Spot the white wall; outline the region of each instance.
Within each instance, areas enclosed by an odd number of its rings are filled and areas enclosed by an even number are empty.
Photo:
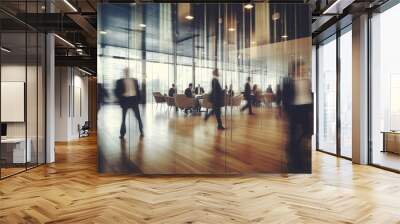
[[[83,125],[88,119],[88,78],[76,68],[68,67],[56,67],[56,80],[55,87],[56,85],[55,98],[55,141],[67,141],[79,138],[78,125]]]
[[[25,114],[26,111],[26,120],[22,122],[6,122],[7,126],[7,137],[12,138],[19,138],[27,136],[28,139],[30,139],[32,154],[33,161],[36,162],[36,158],[39,159],[38,163],[44,163],[45,137],[45,127],[44,102],[45,98],[44,81],[44,76],[41,66],[31,65],[27,65],[19,63],[6,63],[1,65],[1,82],[24,82],[26,86],[26,105],[22,109]],[[1,110],[10,110],[10,108],[1,108]],[[40,153],[38,157],[36,153]],[[1,97],[7,97],[6,95]]]

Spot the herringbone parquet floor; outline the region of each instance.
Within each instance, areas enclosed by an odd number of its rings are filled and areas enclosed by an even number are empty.
[[[91,137],[80,141],[57,145],[57,163],[40,167],[10,178],[0,181],[0,223],[214,223],[374,223],[400,223],[400,175],[367,166],[352,165],[351,162],[318,152],[313,153],[313,175],[271,175],[232,177],[189,176],[181,177],[157,176],[147,177],[99,175],[96,171],[96,139]]]

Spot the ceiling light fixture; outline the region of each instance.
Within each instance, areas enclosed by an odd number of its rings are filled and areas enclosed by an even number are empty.
[[[253,4],[249,3],[247,3],[244,7],[244,8],[249,10],[253,8],[254,7]]]
[[[68,5],[74,12],[78,12],[78,11],[68,0],[64,0],[64,3]]]
[[[43,11],[47,8],[46,7],[45,5],[42,5],[41,8]]]
[[[187,15],[185,18],[188,20],[193,20],[195,18],[191,15]]]
[[[281,38],[285,38],[284,39],[288,38],[288,35],[282,35]]]
[[[146,25],[142,23],[138,25],[141,27],[144,28],[146,27]]]
[[[276,12],[272,14],[272,20],[275,21],[276,21],[280,19],[280,13],[278,12]]]
[[[56,34],[53,35],[63,42],[73,48],[75,48],[75,45],[74,45],[70,42],[60,36]]]
[[[231,28],[233,27],[227,29],[229,30],[227,31],[231,32],[235,31],[235,28]]]
[[[85,70],[78,67],[78,71],[79,70],[84,73],[90,76],[93,75],[91,73]]]
[[[101,36],[102,35],[106,35],[108,33],[105,31],[100,31]]]
[[[10,53],[12,51],[4,47],[1,47],[1,49],[0,47],[1,51],[3,51],[7,53]]]
[[[337,10],[338,4],[342,2],[343,1],[341,0],[337,0],[325,10],[324,11],[322,14],[328,14],[332,13],[331,11],[332,9],[336,9],[336,12]],[[343,2],[347,2],[345,1],[344,1]],[[337,14],[339,13],[335,13]]]

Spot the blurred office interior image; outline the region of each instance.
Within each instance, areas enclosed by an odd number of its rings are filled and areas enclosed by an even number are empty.
[[[297,173],[311,173],[311,138],[313,131],[313,88],[311,80],[311,12],[308,4],[272,3],[240,4],[210,4],[188,3],[112,4],[99,4],[98,17],[98,98],[98,171],[107,173],[180,174]]]

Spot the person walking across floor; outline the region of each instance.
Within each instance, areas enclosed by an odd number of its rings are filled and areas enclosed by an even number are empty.
[[[139,105],[141,97],[138,83],[137,79],[129,77],[129,68],[124,68],[124,74],[125,78],[117,80],[116,85],[114,92],[122,109],[122,120],[120,130],[120,138],[123,139],[126,133],[126,116],[129,109],[132,109],[138,122],[141,137],[144,135],[142,122],[139,110]]]
[[[252,115],[254,114],[252,110],[252,99],[253,97],[251,93],[251,85],[250,83],[251,79],[249,76],[245,85],[244,97],[246,100],[246,105],[241,108],[241,111],[243,111],[247,109],[249,110],[249,114]]]
[[[211,85],[212,87],[211,92],[208,97],[209,97],[209,99],[212,104],[212,110],[208,113],[207,113],[205,117],[205,121],[207,121],[211,115],[215,115],[218,124],[217,128],[220,130],[224,130],[225,129],[222,124],[221,113],[221,109],[224,105],[224,99],[225,95],[224,91],[221,86],[218,79],[219,75],[219,73],[218,69],[214,69],[213,72],[213,77]]]

